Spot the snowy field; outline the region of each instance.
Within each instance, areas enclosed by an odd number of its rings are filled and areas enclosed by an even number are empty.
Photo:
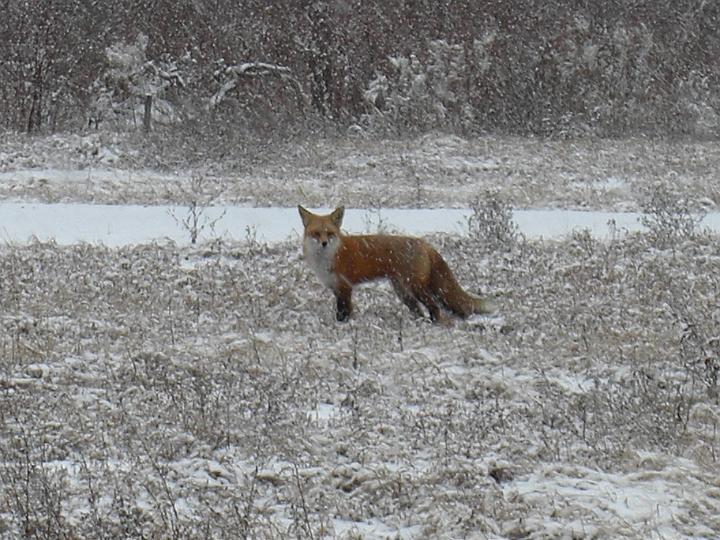
[[[84,242],[115,247],[166,240],[171,240],[181,245],[191,243],[190,209],[178,206],[97,205],[82,203],[45,204],[41,203],[0,203],[0,240],[9,243],[25,243],[30,240],[51,241],[64,245]],[[274,243],[289,240],[301,241],[302,229],[296,208],[210,207],[197,210],[197,241],[211,241],[220,239],[232,242],[251,238],[256,241]],[[547,210],[517,210],[512,213],[520,233],[532,239],[562,238],[573,232],[586,230],[603,239],[611,235],[614,227],[628,232],[642,230],[639,213],[625,212],[621,213],[551,209]],[[348,209],[344,220],[345,228],[356,233],[376,231],[379,225],[394,232],[416,235],[439,233],[462,235],[468,233],[468,221],[473,214],[471,209],[393,209],[371,210]],[[719,214],[708,214],[702,222],[705,227],[718,230],[720,225]],[[326,207],[317,212],[330,212]]]
[[[4,136],[0,150],[0,522],[1,538],[658,538],[716,538],[720,536],[720,406],[717,386],[720,369],[720,248],[713,224],[720,199],[718,149],[712,143],[635,140],[581,142],[432,136],[407,141],[321,140],[282,145],[260,154],[186,164],[148,151],[132,140],[95,135],[38,139]],[[440,327],[414,318],[384,284],[357,290],[355,319],[346,324],[335,323],[331,296],[302,263],[296,204],[319,208],[342,204],[358,210],[349,213],[348,230],[404,230],[427,236],[447,259],[464,286],[496,297],[500,314]],[[497,197],[515,208],[516,229],[493,204]],[[239,222],[253,207],[274,207],[260,212],[268,221]],[[710,221],[696,226],[689,211],[709,211]],[[657,208],[639,228],[638,211]],[[575,210],[585,222],[568,227]],[[437,214],[414,214],[417,208],[436,208]]]

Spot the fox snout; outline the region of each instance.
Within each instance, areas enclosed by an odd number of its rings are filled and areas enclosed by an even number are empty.
[[[312,252],[325,259],[333,256],[338,246],[337,237],[327,234],[310,234],[305,236],[305,250],[306,254]]]
[[[336,244],[335,239],[331,237],[326,237],[328,238],[323,238],[318,240],[319,246],[320,244],[320,249],[324,251],[329,251],[335,248]]]
[[[330,233],[320,232],[322,233],[316,233],[311,232],[305,237],[311,240],[318,250],[325,250],[331,248],[335,244],[336,236]]]

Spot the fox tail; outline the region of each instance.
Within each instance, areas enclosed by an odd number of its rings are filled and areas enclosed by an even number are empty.
[[[474,314],[491,314],[495,313],[497,308],[493,301],[487,298],[480,297],[467,293],[458,283],[449,267],[439,254],[434,262],[434,271],[431,277],[431,287],[436,297],[443,305],[447,310],[464,319],[469,317]]]

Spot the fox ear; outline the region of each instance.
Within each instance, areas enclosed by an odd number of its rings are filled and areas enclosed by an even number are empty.
[[[308,221],[311,215],[311,213],[300,205],[298,205],[298,210],[304,226],[307,226]]]
[[[332,222],[339,228],[341,227],[345,209],[344,206],[340,206],[333,211],[330,215]]]

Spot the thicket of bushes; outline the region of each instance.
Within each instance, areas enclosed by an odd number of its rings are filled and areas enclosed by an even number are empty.
[[[250,129],[307,122],[309,117],[400,132],[433,129],[554,134],[686,133],[705,136],[716,134],[720,125],[720,3],[691,0],[507,0],[438,2],[434,0],[275,0],[120,0],[116,2],[86,2],[79,0],[6,0],[0,25],[0,125],[6,129],[33,131],[74,129],[92,122],[129,122],[146,94],[156,96],[154,116],[167,122],[229,121]]]

